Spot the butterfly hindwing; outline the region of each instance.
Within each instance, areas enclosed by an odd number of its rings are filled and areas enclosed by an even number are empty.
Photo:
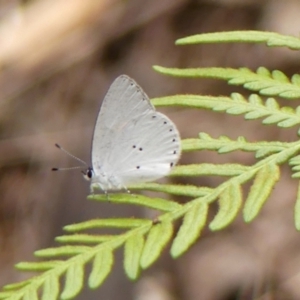
[[[127,124],[120,133],[115,136],[118,141],[105,162],[102,164],[105,171],[111,170],[112,174],[120,179],[125,186],[136,183],[152,181],[167,175],[178,160],[180,155],[180,140],[178,131],[172,121],[162,114],[154,111],[153,112],[141,115],[138,119]]]

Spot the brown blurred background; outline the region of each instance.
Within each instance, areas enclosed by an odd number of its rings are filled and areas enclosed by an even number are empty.
[[[75,166],[75,162],[54,147],[54,143],[58,142],[75,155],[89,162],[91,139],[95,120],[102,99],[114,78],[124,73],[136,79],[151,98],[178,93],[192,93],[227,95],[234,91],[243,92],[241,88],[229,87],[222,81],[170,78],[152,71],[152,65],[175,67],[247,67],[254,69],[262,65],[272,69],[280,69],[288,74],[299,73],[300,53],[284,49],[268,49],[263,45],[229,44],[176,47],[173,43],[177,38],[204,32],[237,30],[267,30],[298,36],[300,27],[300,1],[294,0],[221,0],[217,1],[159,0],[84,0],[38,0],[34,1],[0,0],[0,129],[1,133],[0,150],[1,173],[0,178],[0,285],[25,279],[28,274],[17,272],[12,268],[17,261],[34,259],[32,254],[34,250],[55,245],[53,238],[62,234],[62,226],[98,217],[135,216],[147,215],[146,211],[133,207],[94,203],[86,200],[90,186],[77,171],[51,173],[51,167]],[[122,251],[117,251],[114,271],[98,291],[84,290],[77,299],[193,300],[270,299],[300,299],[300,236],[293,226],[293,210],[297,181],[290,179],[290,169],[283,167],[281,179],[259,217],[253,223],[245,225],[240,217],[228,229],[215,233],[205,230],[200,240],[180,259],[172,260],[167,251],[153,267],[143,273],[139,281],[132,283],[126,277],[122,269]],[[196,136],[201,130],[217,137],[223,133],[233,139],[244,134],[250,141],[275,140],[293,141],[297,139],[296,130],[280,130],[274,126],[262,126],[260,121],[245,121],[241,118],[218,113],[177,109],[164,110],[177,124],[183,138]],[[183,156],[181,163],[197,162],[238,163],[250,164],[254,162],[253,154],[233,153],[221,156],[207,151]],[[215,186],[221,181],[215,178],[201,178],[192,182],[198,185]],[[212,206],[211,218],[218,208]]]

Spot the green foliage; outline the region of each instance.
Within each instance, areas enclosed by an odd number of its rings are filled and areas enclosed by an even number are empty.
[[[289,80],[287,76],[283,73],[281,71],[275,70],[271,72],[263,67],[258,68],[256,72],[254,72],[247,68],[234,69],[228,68],[192,68],[186,69],[166,68],[158,66],[154,66],[155,70],[164,74],[175,76],[193,78],[209,78],[227,80],[229,85],[241,85],[245,88],[252,91],[256,91],[265,96],[278,96],[290,99],[299,98],[300,94],[300,76],[296,74]]]
[[[270,47],[287,47],[291,49],[298,50],[300,49],[300,41],[298,37],[288,36],[272,32],[252,31],[233,31],[231,32],[221,32],[201,34],[196,35],[179,39],[176,41],[176,45],[202,44],[209,43],[228,43],[232,42],[249,43],[264,43]]]
[[[145,190],[161,192],[191,198],[186,203],[180,204],[174,201],[161,198],[150,198],[146,196],[133,194],[109,194],[109,201],[117,204],[136,205],[156,210],[159,214],[155,220],[131,218],[119,218],[97,219],[71,225],[65,227],[66,235],[55,238],[62,246],[35,251],[35,255],[42,259],[37,262],[23,262],[16,265],[19,270],[36,272],[36,275],[25,281],[4,286],[0,294],[0,299],[10,300],[33,299],[53,300],[74,298],[83,288],[85,275],[90,289],[98,288],[110,273],[114,262],[114,250],[124,246],[124,270],[130,280],[135,280],[139,275],[141,270],[148,268],[157,260],[166,246],[170,243],[170,254],[175,258],[183,254],[201,236],[201,232],[205,226],[214,231],[220,230],[230,225],[241,212],[245,222],[252,222],[258,215],[280,177],[280,165],[286,163],[292,167],[292,178],[300,179],[300,143],[297,138],[292,142],[270,141],[249,141],[244,137],[233,139],[227,136],[213,137],[206,133],[201,132],[198,137],[181,141],[183,152],[207,150],[223,154],[236,151],[251,152],[257,161],[252,165],[246,165],[229,163],[221,164],[204,163],[176,166],[170,176],[174,177],[218,176],[223,178],[223,182],[215,187],[204,187],[193,185],[167,184],[151,183],[128,187],[132,190]],[[281,107],[273,96],[289,100],[300,97],[300,77],[297,73],[289,79],[282,71],[270,71],[262,66],[255,72],[248,69],[210,68],[180,69],[166,68],[155,66],[156,70],[167,75],[200,78],[213,78],[223,80],[232,85],[241,85],[247,90],[253,92],[248,98],[238,93],[225,97],[198,95],[178,95],[152,99],[155,106],[177,106],[208,110],[233,115],[243,115],[246,120],[261,119],[264,125],[277,126],[283,129],[300,125],[300,108]],[[204,43],[240,42],[264,43],[268,46],[277,46],[300,50],[300,39],[269,32],[239,31],[196,35],[178,40],[177,45]],[[295,207],[295,226],[300,231],[300,184]],[[95,234],[87,231],[103,228],[118,229],[116,234]],[[210,206],[214,202],[218,204],[219,210],[209,223],[207,219]],[[107,200],[107,195],[90,195],[88,199],[99,202]],[[248,193],[243,192],[243,186],[246,182],[251,185]],[[175,220],[181,220],[177,231],[173,229]],[[91,265],[90,274],[85,274],[87,264]],[[61,278],[65,284],[60,286]]]

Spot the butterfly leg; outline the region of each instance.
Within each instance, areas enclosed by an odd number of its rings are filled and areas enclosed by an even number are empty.
[[[127,193],[131,193],[130,192],[127,188],[119,179],[114,176],[110,176],[109,178],[110,188],[111,190],[123,192],[126,191]]]

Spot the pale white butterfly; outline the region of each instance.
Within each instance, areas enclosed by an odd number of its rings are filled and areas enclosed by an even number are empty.
[[[177,129],[173,122],[163,114],[156,111],[148,97],[134,80],[125,75],[121,75],[112,83],[104,99],[99,112],[94,130],[91,153],[92,165],[84,173],[86,178],[91,180],[91,191],[99,189],[105,192],[110,191],[126,190],[129,185],[153,181],[167,175],[178,161],[181,152],[180,143],[180,137]]]

